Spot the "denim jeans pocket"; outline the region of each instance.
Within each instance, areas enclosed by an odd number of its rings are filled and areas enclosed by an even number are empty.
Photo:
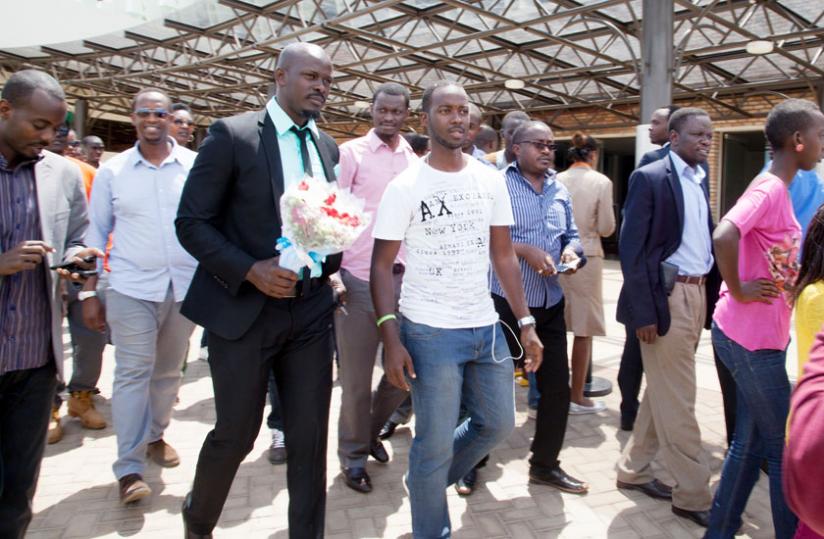
[[[409,339],[414,340],[426,340],[436,337],[442,333],[443,329],[413,322],[407,318],[403,318],[401,322],[401,336],[404,341]]]

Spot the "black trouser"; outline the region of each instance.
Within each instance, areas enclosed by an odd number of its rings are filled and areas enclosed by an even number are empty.
[[[530,467],[534,470],[548,472],[560,466],[559,454],[563,445],[567,423],[570,402],[569,371],[566,330],[564,318],[564,299],[550,308],[529,308],[536,321],[536,332],[544,347],[543,360],[536,374],[540,399],[537,412],[535,433],[531,447]],[[493,294],[495,307],[501,319],[517,333],[517,322],[506,300],[502,297]],[[514,336],[504,328],[512,356],[517,356],[520,350]]]
[[[618,376],[618,382],[622,398],[620,406],[621,414],[621,424],[633,425],[640,405],[638,400],[643,373],[643,366],[641,360],[640,344],[635,331],[627,329],[625,341]],[[714,360],[722,393],[722,398],[724,411],[727,443],[729,448],[735,429],[736,391],[735,382],[727,367],[721,362],[713,347]]]
[[[46,435],[57,381],[54,362],[50,360],[47,365],[39,368],[8,372],[0,376],[0,539],[22,539],[32,518],[32,501],[35,491],[46,440]]]
[[[640,388],[643,375],[643,366],[641,358],[640,343],[634,329],[631,330],[625,326],[626,336],[617,379],[621,395],[620,411],[621,415],[621,424],[629,426],[633,424],[638,413]]]
[[[209,534],[216,524],[239,465],[251,450],[260,429],[270,371],[274,372],[283,419],[287,453],[287,484],[289,495],[289,536],[294,539],[323,537],[325,512],[327,432],[332,383],[332,354],[333,348],[332,315],[334,308],[331,288],[326,283],[306,296],[290,300],[268,300],[257,320],[242,338],[231,342],[209,331],[209,361],[215,395],[216,425],[206,438],[200,453],[190,502],[184,511],[184,517],[192,533]]]

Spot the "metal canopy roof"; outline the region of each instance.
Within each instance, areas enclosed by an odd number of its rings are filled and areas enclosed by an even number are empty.
[[[326,48],[335,65],[335,83],[323,117],[326,128],[347,135],[363,118],[375,85],[392,80],[408,86],[416,99],[429,82],[441,79],[458,80],[485,112],[496,113],[517,108],[533,111],[562,111],[593,106],[612,111],[627,123],[639,123],[635,109],[617,106],[639,102],[642,0],[278,0],[201,0],[165,18],[127,30],[81,41],[16,49],[0,49],[0,80],[22,67],[36,67],[49,71],[63,82],[71,98],[88,98],[92,112],[127,115],[133,94],[142,87],[161,86],[205,117],[219,117],[262,107],[269,89],[278,51],[293,40],[312,41]],[[675,59],[674,98],[701,97],[729,117],[747,117],[740,101],[752,95],[810,88],[824,79],[824,0],[675,0],[673,55]],[[774,52],[758,57],[744,51],[748,42],[765,38],[775,43]],[[524,89],[508,90],[503,84],[508,79],[523,79]]]

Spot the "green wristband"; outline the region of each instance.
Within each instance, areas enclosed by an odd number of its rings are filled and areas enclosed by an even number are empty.
[[[397,320],[397,318],[395,314],[391,313],[383,316],[378,319],[376,323],[377,327],[379,327],[385,322],[391,320]]]

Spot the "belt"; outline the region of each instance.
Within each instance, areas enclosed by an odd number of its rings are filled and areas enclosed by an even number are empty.
[[[396,275],[401,274],[403,274],[405,270],[405,266],[403,264],[399,263],[394,263],[392,269],[392,273]]]
[[[704,284],[706,280],[706,275],[698,276],[692,276],[682,275],[678,274],[675,280],[682,283],[694,285],[699,285],[699,286]]]

